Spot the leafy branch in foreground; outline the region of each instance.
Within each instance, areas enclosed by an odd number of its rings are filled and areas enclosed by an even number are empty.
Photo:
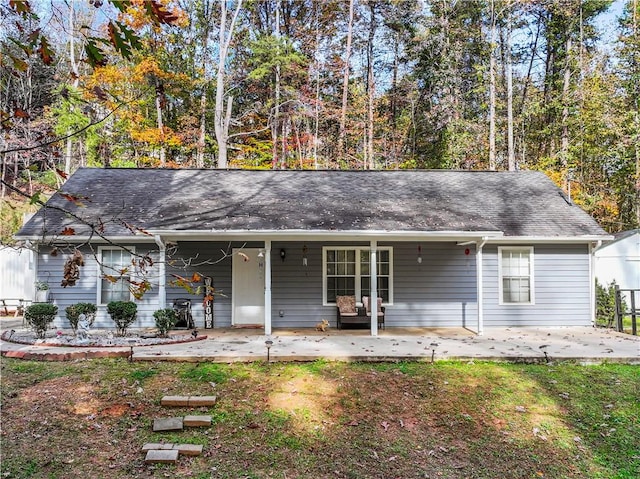
[[[110,46],[125,59],[130,58],[134,50],[138,50],[142,48],[141,38],[137,32],[121,20],[110,20],[108,24],[108,37],[88,36],[85,43],[86,61],[93,67],[106,64],[108,60],[108,55],[106,48]],[[27,37],[27,43],[14,40],[18,46],[27,57],[37,53],[45,64],[52,64],[55,55],[48,38],[40,28],[35,28]],[[153,24],[158,25],[162,24],[169,25],[175,24],[179,18],[176,12],[167,10],[165,6],[158,0],[144,0],[143,5],[143,13]],[[12,10],[26,20],[32,20],[35,25],[39,18],[28,1],[10,0],[9,5]],[[130,0],[107,0],[107,2],[117,9],[120,13],[125,13],[137,3]],[[28,68],[28,64],[21,58],[15,55],[8,56],[16,69],[23,71]],[[90,4],[97,9],[103,10],[104,0],[91,0]]]

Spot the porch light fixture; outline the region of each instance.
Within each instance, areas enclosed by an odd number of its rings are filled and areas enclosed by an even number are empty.
[[[260,249],[258,254],[258,258],[264,258],[264,250],[262,249]]]
[[[418,264],[421,264],[422,262],[421,247],[420,243],[417,248],[418,252],[417,261]]]
[[[303,254],[302,263],[305,268],[308,264],[307,259],[307,253],[308,249],[305,243],[303,246]]]
[[[284,262],[286,257],[286,253],[285,249],[280,249],[280,257],[283,262]]]

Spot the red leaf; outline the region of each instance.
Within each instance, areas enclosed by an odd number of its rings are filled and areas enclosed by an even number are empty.
[[[40,41],[40,46],[37,51],[39,53],[42,60],[46,65],[50,65],[53,61],[53,57],[54,53],[50,46],[48,41],[46,37],[41,36]]]
[[[86,197],[82,197],[71,195],[73,194],[64,193],[60,192],[59,195],[68,201],[72,202],[78,206],[83,207],[85,203],[82,203],[81,199],[87,199]]]
[[[99,100],[106,101],[108,98],[107,94],[99,87],[95,86],[91,91]]]
[[[41,29],[39,28],[34,30],[27,36],[27,38],[28,42],[32,45],[36,44],[38,39],[40,36]]]
[[[65,227],[61,233],[62,236],[71,236],[76,234],[74,229],[70,227]]]
[[[23,110],[19,108],[15,108],[14,111],[14,116],[18,118],[24,118],[28,119],[29,117],[28,113]]]
[[[20,14],[31,13],[31,7],[28,0],[9,0],[9,6],[15,11]]]
[[[63,171],[57,168],[56,169],[56,173],[63,178],[66,179],[68,178],[68,175]]]
[[[174,12],[170,12],[164,9],[164,7],[161,3],[156,0],[151,0],[146,2],[145,3],[145,7],[150,18],[156,23],[171,24],[177,20],[178,20],[178,16]]]

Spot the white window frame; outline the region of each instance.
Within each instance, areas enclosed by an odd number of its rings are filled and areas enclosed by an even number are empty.
[[[332,250],[355,251],[355,290],[356,302],[360,303],[362,295],[361,290],[361,279],[362,281],[360,255],[361,251],[371,251],[370,246],[323,246],[322,253],[323,306],[335,306],[335,303],[329,303],[327,299],[327,251]],[[394,275],[393,260],[393,247],[389,246],[380,246],[376,249],[378,253],[381,251],[389,251],[389,301],[382,304],[385,305],[393,305],[393,279]]]
[[[499,305],[506,306],[524,306],[535,305],[535,289],[534,246],[498,246],[498,283]],[[528,302],[504,302],[503,279],[503,251],[528,251],[529,257],[529,283],[530,293]]]
[[[110,246],[98,246],[98,259],[99,263],[97,265],[98,270],[97,291],[97,304],[103,306],[107,304],[103,302],[102,297],[102,282],[106,280],[102,277],[105,273],[102,266],[103,260],[103,251],[122,251],[127,252],[123,248]],[[132,258],[135,251],[135,247],[126,247],[131,252],[130,257]],[[135,279],[135,271],[132,269],[128,276],[131,279]],[[133,301],[134,298],[130,290],[129,297],[129,301]],[[133,265],[130,266],[133,268]]]

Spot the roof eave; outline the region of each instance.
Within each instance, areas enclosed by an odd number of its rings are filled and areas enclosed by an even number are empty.
[[[409,231],[399,230],[395,231],[383,230],[260,230],[256,231],[240,230],[209,231],[195,230],[151,230],[145,230],[154,235],[172,239],[190,239],[195,240],[211,238],[240,239],[254,238],[258,240],[270,239],[275,240],[315,239],[328,240],[341,240],[369,238],[375,239],[386,238],[384,239],[435,241],[486,238],[484,237],[499,238],[504,234],[500,231]]]
[[[547,244],[551,243],[574,244],[584,244],[610,240],[613,236],[604,234],[606,235],[588,235],[566,236],[504,236],[500,238],[489,238],[487,243],[500,244]]]

